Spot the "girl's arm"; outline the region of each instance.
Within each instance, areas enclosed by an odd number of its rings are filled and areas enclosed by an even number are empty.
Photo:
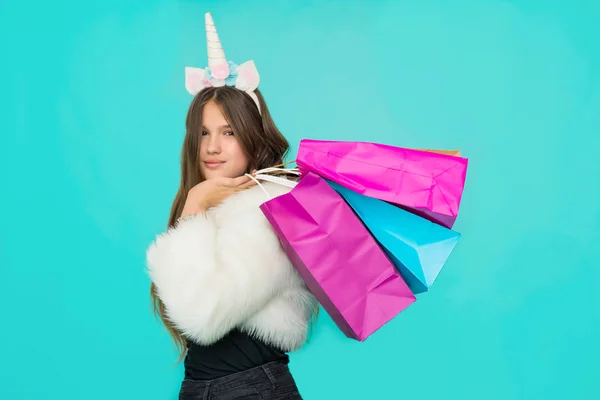
[[[283,250],[277,237],[258,206],[265,199],[261,191],[249,190],[220,211],[225,217],[217,218],[218,224],[211,216],[199,215],[192,219],[181,221],[178,226],[159,236],[147,251],[147,263],[150,277],[157,287],[159,296],[166,306],[167,315],[174,325],[187,337],[202,344],[210,344],[220,339],[232,329],[260,310],[274,297],[290,287],[300,284],[297,274]],[[244,211],[235,210],[236,204],[245,203]]]

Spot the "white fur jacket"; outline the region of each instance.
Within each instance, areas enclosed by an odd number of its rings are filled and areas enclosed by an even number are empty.
[[[147,262],[149,276],[156,286],[158,295],[165,305],[168,318],[184,336],[198,343],[208,345],[216,342],[234,328],[238,328],[263,341],[284,351],[294,351],[301,347],[306,340],[309,320],[318,307],[318,303],[286,256],[277,237],[259,207],[267,199],[260,187],[256,186],[226,199],[219,207],[210,210],[204,215],[180,222],[177,226],[158,236],[147,250]],[[271,183],[263,183],[264,188],[274,197],[291,190]]]

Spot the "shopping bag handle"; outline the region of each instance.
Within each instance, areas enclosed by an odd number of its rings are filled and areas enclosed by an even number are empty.
[[[272,197],[260,182],[262,179],[262,181],[274,183],[282,186],[290,188],[294,188],[298,183],[278,176],[269,175],[269,173],[276,172],[281,172],[288,173],[292,175],[299,176],[300,174],[297,169],[289,169],[274,167],[269,167],[255,172],[254,175],[250,174],[244,174],[248,177],[257,183],[257,184],[263,191],[270,201]]]

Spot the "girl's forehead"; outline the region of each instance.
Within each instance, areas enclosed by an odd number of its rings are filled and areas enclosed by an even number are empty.
[[[226,120],[221,110],[214,102],[208,102],[203,108],[202,113],[202,117],[203,123],[219,123],[225,121],[226,124]]]

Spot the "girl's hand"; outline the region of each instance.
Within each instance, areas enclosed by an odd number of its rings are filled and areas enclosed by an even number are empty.
[[[229,178],[221,177],[207,180],[198,184],[192,188],[189,192],[180,218],[205,212],[208,209],[218,205],[227,198],[234,194],[249,188],[256,184],[253,180],[246,176],[242,176],[235,178]]]

